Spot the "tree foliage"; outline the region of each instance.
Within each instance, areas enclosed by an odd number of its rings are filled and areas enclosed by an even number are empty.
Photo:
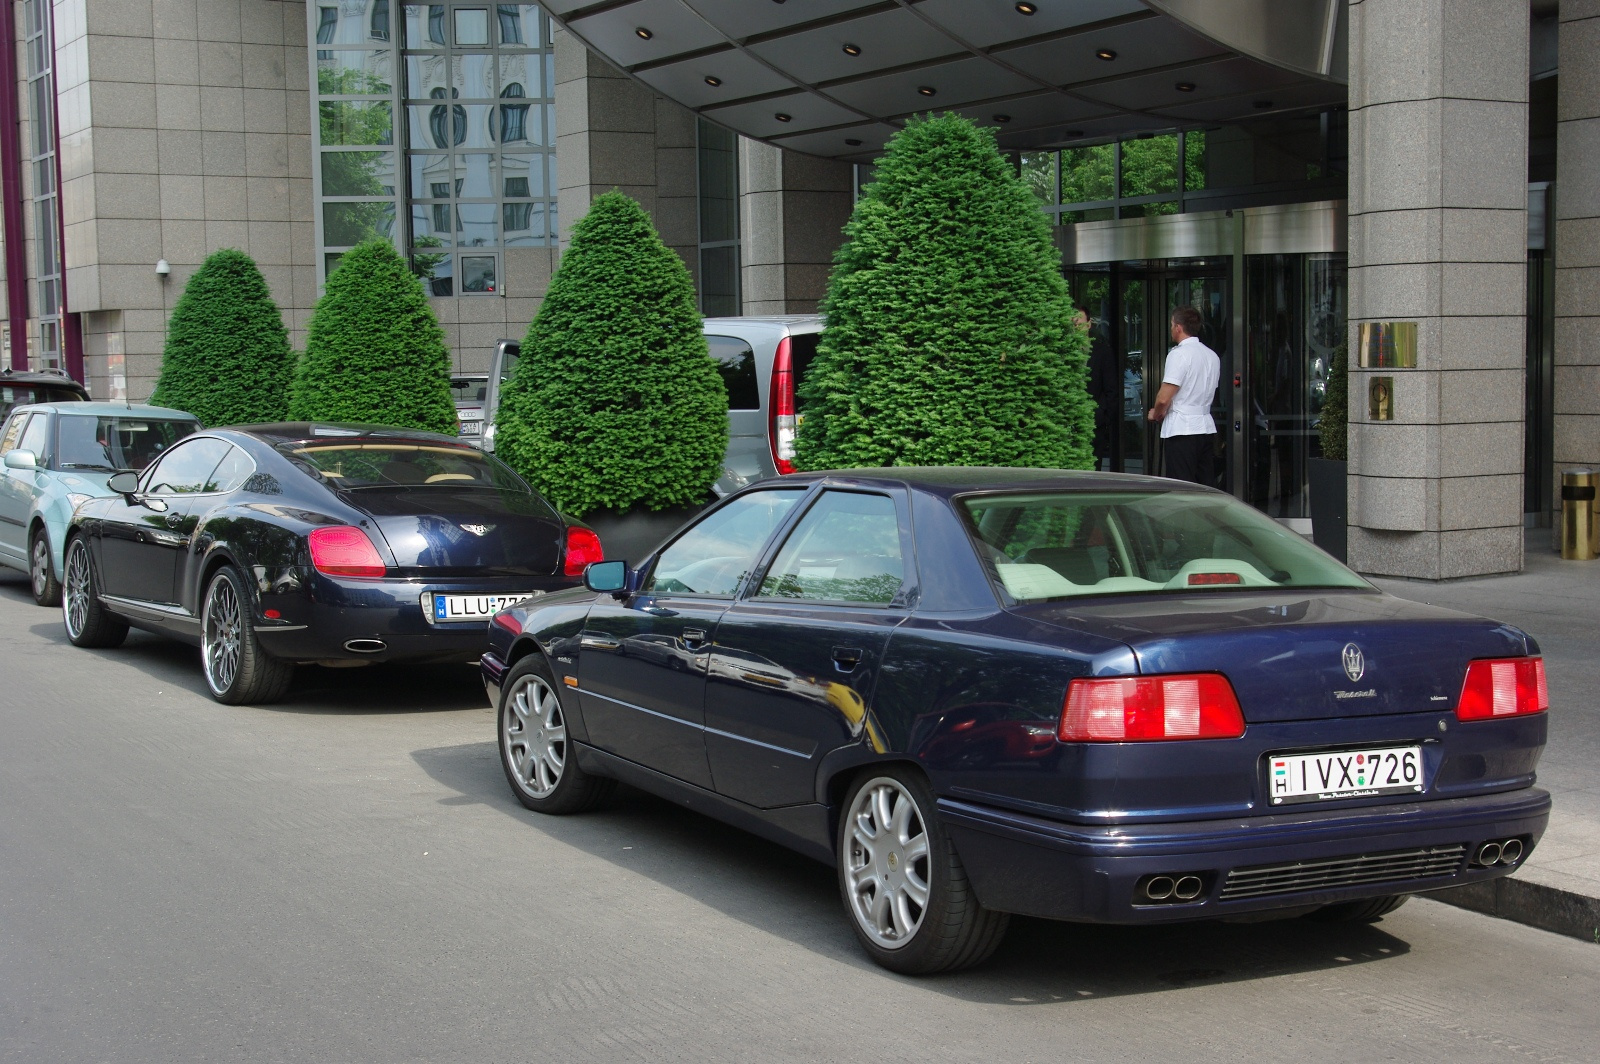
[[[720,471],[727,444],[727,392],[703,335],[691,278],[679,257],[664,245],[640,205],[615,190],[597,197],[576,227],[539,311],[528,330],[514,376],[505,388],[497,416],[496,454],[505,459],[560,509],[578,516],[596,509],[663,508],[701,503]]]
[[[1344,462],[1347,458],[1348,408],[1348,379],[1347,346],[1343,342],[1334,349],[1326,378],[1318,428],[1323,458]]]
[[[1076,327],[1059,257],[1036,201],[995,147],[993,134],[956,115],[914,120],[892,139],[846,228],[847,241],[837,254],[824,309],[828,322],[801,388],[804,416],[797,443],[797,463],[802,469],[942,464],[1092,468],[1093,405],[1085,389],[1088,336]]]
[[[294,384],[290,415],[297,420],[366,423],[455,433],[456,415],[449,384],[451,364],[443,333],[416,277],[388,242],[373,239],[348,251],[328,278],[325,291],[310,319],[307,341]]]
[[[283,322],[266,282],[253,260],[241,250],[225,249],[213,253],[190,278],[170,318],[161,371],[151,402],[191,412],[207,426],[280,421],[287,412],[287,393],[295,362]]]

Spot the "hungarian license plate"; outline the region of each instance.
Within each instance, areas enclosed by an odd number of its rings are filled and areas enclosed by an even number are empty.
[[[1276,755],[1268,758],[1268,784],[1271,801],[1274,805],[1353,798],[1402,793],[1418,793],[1424,789],[1419,745],[1374,750],[1336,751],[1299,755]]]
[[[424,596],[424,608],[434,623],[444,623],[486,620],[499,610],[536,594],[532,591],[506,594],[478,595],[465,595],[430,593]]]
[[[459,436],[473,436],[480,435],[482,430],[482,421],[469,420],[460,422]]]

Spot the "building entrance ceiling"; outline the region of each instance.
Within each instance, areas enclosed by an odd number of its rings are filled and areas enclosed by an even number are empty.
[[[546,0],[545,9],[583,43],[658,93],[744,135],[814,155],[860,161],[870,160],[909,115],[930,111],[955,111],[999,130],[1003,148],[1049,148],[1150,130],[1215,125],[1269,114],[1323,109],[1344,104],[1344,1],[1340,0],[919,0]]]

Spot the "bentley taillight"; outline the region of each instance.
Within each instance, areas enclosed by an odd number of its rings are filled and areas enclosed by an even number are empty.
[[[1070,683],[1056,737],[1064,742],[1111,742],[1235,738],[1244,734],[1242,711],[1229,681],[1218,673],[1202,673],[1160,676],[1082,679]]]
[[[604,560],[601,542],[596,532],[584,527],[569,526],[566,533],[565,556],[563,574],[569,577],[581,577],[589,564]]]
[[[326,526],[313,529],[308,538],[312,563],[316,570],[326,575],[365,578],[379,578],[385,575],[385,564],[370,539],[361,529],[353,526]]]
[[[1470,662],[1456,710],[1458,720],[1469,721],[1538,713],[1548,710],[1549,702],[1544,665],[1541,656],[1509,659],[1484,659]]]

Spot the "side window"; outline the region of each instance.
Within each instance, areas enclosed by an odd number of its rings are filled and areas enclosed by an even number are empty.
[[[717,364],[728,394],[728,409],[733,410],[758,410],[760,406],[754,350],[748,343],[737,337],[707,336],[710,353]]]
[[[0,455],[17,448],[22,428],[28,419],[29,414],[18,414],[11,418],[5,426],[3,436],[0,436]]]
[[[32,451],[39,462],[43,465],[47,444],[47,431],[49,419],[45,414],[34,414],[19,439],[18,448]]]
[[[227,453],[211,476],[206,491],[225,493],[233,491],[243,484],[255,471],[254,461],[241,449],[230,445]]]
[[[723,506],[684,534],[663,552],[642,590],[658,594],[695,594],[731,597],[748,571],[752,568],[763,545],[790,509],[804,495],[804,489],[777,489],[751,493]]]
[[[226,442],[212,438],[202,438],[184,442],[171,450],[155,465],[147,476],[143,489],[147,493],[161,495],[196,494],[215,489],[207,486],[212,482],[212,475],[231,447]]]
[[[763,597],[889,605],[904,583],[899,521],[893,501],[884,495],[827,490],[794,528],[764,579],[759,594]]]

